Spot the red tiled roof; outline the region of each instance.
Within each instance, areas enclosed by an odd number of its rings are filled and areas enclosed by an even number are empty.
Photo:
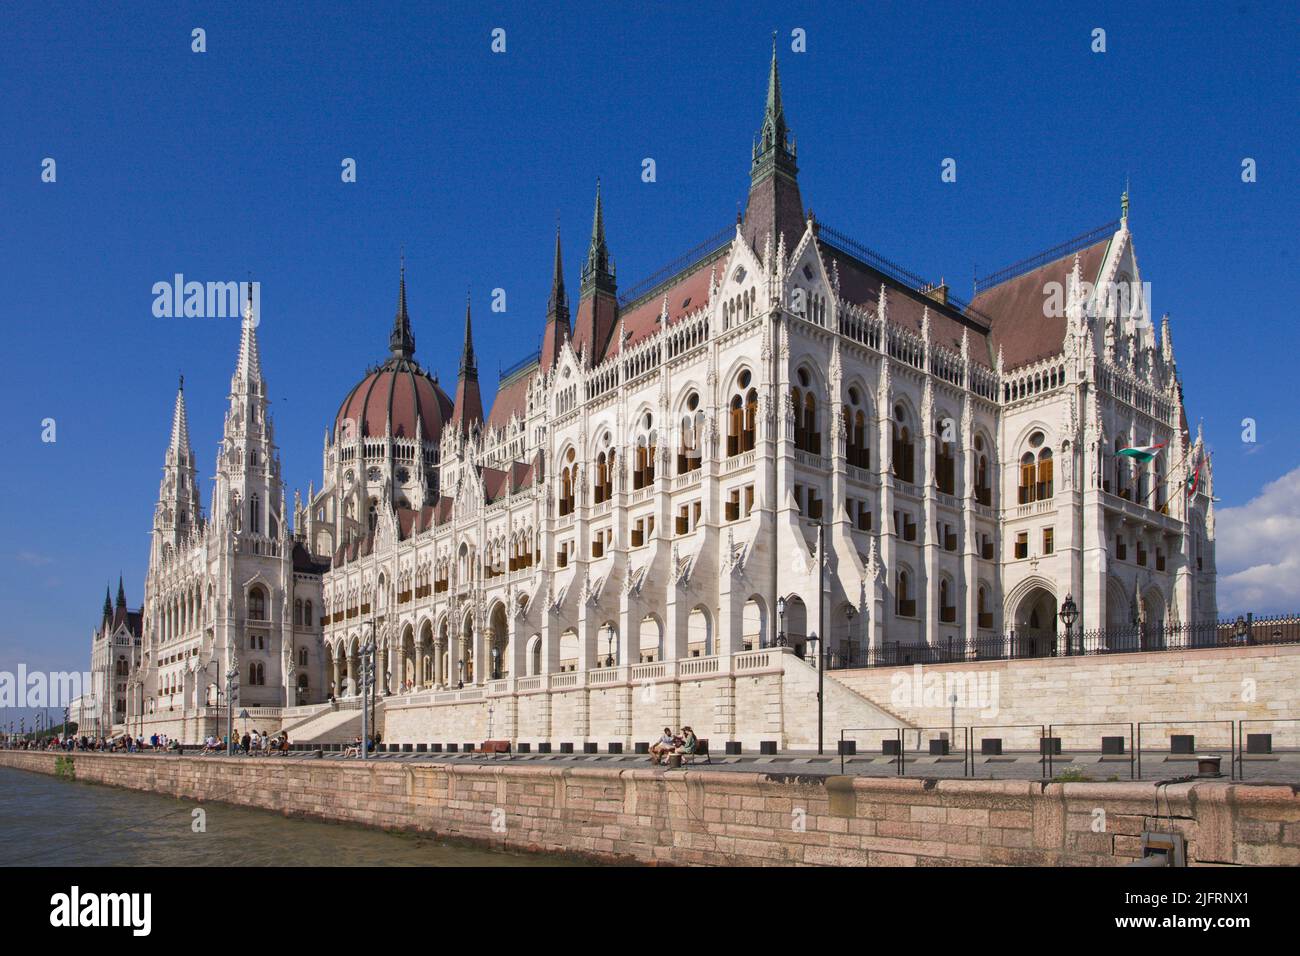
[[[487,422],[487,430],[499,430],[505,428],[514,415],[523,418],[526,413],[527,392],[535,373],[536,366],[531,366],[528,370],[522,371],[499,384]]]
[[[648,297],[621,316],[626,342],[611,341],[606,357],[619,354],[659,331],[664,299],[666,295],[669,315],[669,326],[708,303],[710,280],[717,266],[718,257],[710,255],[706,261],[691,271],[684,273],[670,286]],[[618,339],[617,330],[613,338]]]
[[[1059,282],[1063,291],[1076,254],[1069,253],[1052,262],[981,292],[972,302],[971,306],[992,318],[992,346],[994,354],[1001,346],[1005,369],[1012,369],[1059,353],[1065,336],[1066,320],[1064,315],[1045,315],[1046,285]],[[1078,251],[1083,281],[1096,283],[1111,236]]]
[[[876,310],[881,284],[885,285],[887,292],[887,310],[889,322],[920,336],[924,311],[930,307],[931,342],[959,352],[964,331],[970,331],[970,352],[973,363],[989,368],[993,362],[987,336],[982,323],[972,319],[969,324],[954,317],[937,302],[918,292],[893,280],[862,262],[819,241],[819,249],[828,269],[835,263],[838,267],[840,296],[849,302]]]
[[[506,471],[484,466],[480,471],[486,502],[494,501],[508,493],[507,475]]]
[[[394,437],[411,437],[415,436],[418,410],[425,442],[439,441],[443,426],[452,413],[452,402],[439,385],[414,363],[403,361],[392,361],[366,375],[346,396],[336,417],[336,439],[345,433],[344,421],[351,419],[355,436],[383,435],[390,416]]]

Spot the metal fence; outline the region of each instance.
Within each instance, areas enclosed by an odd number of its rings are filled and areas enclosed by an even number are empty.
[[[951,636],[934,645],[887,641],[866,649],[849,647],[833,648],[826,653],[828,669],[884,667],[1048,657],[1085,656],[1214,648],[1300,644],[1300,615],[1290,614],[1267,617],[1250,615],[1231,620],[1157,625],[1138,625],[1072,632],[1045,632],[1011,631],[1002,635],[980,636],[970,641]]]

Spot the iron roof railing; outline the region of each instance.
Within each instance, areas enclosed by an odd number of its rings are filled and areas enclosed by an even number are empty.
[[[1096,242],[1116,231],[1121,223],[1118,219],[1079,235],[1072,239],[1023,260],[983,278],[977,277],[974,281],[974,294],[977,295],[996,285],[1017,277]]]

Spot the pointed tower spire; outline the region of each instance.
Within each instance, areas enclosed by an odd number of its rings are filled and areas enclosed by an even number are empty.
[[[588,362],[595,365],[604,357],[618,317],[617,287],[615,277],[615,264],[607,248],[603,216],[603,204],[598,179],[591,237],[587,258],[582,268],[579,302],[573,333],[573,346],[576,351],[586,353]]]
[[[254,310],[252,282],[247,284],[247,294],[241,326],[241,340],[234,381],[251,386],[250,391],[258,391],[263,382],[260,364],[260,354],[255,330],[260,321]]]
[[[465,322],[465,335],[453,411],[449,424],[461,434],[467,434],[473,426],[483,421],[483,411],[473,344],[470,299],[467,291]]]
[[[752,250],[761,248],[767,235],[785,239],[788,248],[793,249],[805,227],[805,218],[797,181],[796,151],[786,123],[783,105],[774,33],[764,116],[757,140],[753,146],[751,172],[751,186],[741,231]]]
[[[399,273],[399,289],[397,309],[395,316],[393,329],[390,335],[390,349],[394,358],[411,359],[415,351],[415,341],[411,330],[409,315],[407,309],[407,298],[405,280],[404,253],[403,251]]]
[[[175,402],[169,450],[176,453],[178,463],[184,463],[192,458],[190,439],[188,431],[187,416],[183,388],[183,375],[180,377]]]
[[[105,621],[110,618],[112,614],[112,604],[110,594],[110,586],[106,583],[105,597],[102,612],[102,617]]]
[[[460,363],[460,373],[462,377],[468,374],[478,377],[472,337],[471,305],[469,293],[467,292],[465,319],[465,330],[462,357]]]
[[[120,574],[119,579],[119,586],[116,601],[116,609],[125,609],[127,605],[124,589],[123,577]]]
[[[607,284],[612,287],[615,274],[614,265],[608,251],[605,234],[600,183],[599,178],[597,182],[592,231],[587,258],[582,271],[582,294],[584,298],[589,287]]]
[[[546,373],[553,367],[564,344],[571,336],[570,316],[567,296],[564,284],[560,229],[557,222],[552,285],[548,306],[546,325],[543,338],[540,360],[541,370]]]

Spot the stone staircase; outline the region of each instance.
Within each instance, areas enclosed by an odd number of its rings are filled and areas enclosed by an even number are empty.
[[[841,728],[880,730],[884,734],[895,728],[912,728],[910,723],[836,679],[831,671],[826,671],[824,685],[824,723],[827,746],[834,748],[831,742],[839,739]],[[785,701],[785,746],[795,749],[817,745],[817,708],[818,674],[813,665],[790,655],[786,660],[782,690]]]
[[[293,727],[287,728],[292,743],[350,743],[362,733],[363,716],[360,709],[328,709]],[[383,725],[383,705],[381,701],[376,708],[376,722],[382,735]],[[371,728],[372,735],[375,728]]]

